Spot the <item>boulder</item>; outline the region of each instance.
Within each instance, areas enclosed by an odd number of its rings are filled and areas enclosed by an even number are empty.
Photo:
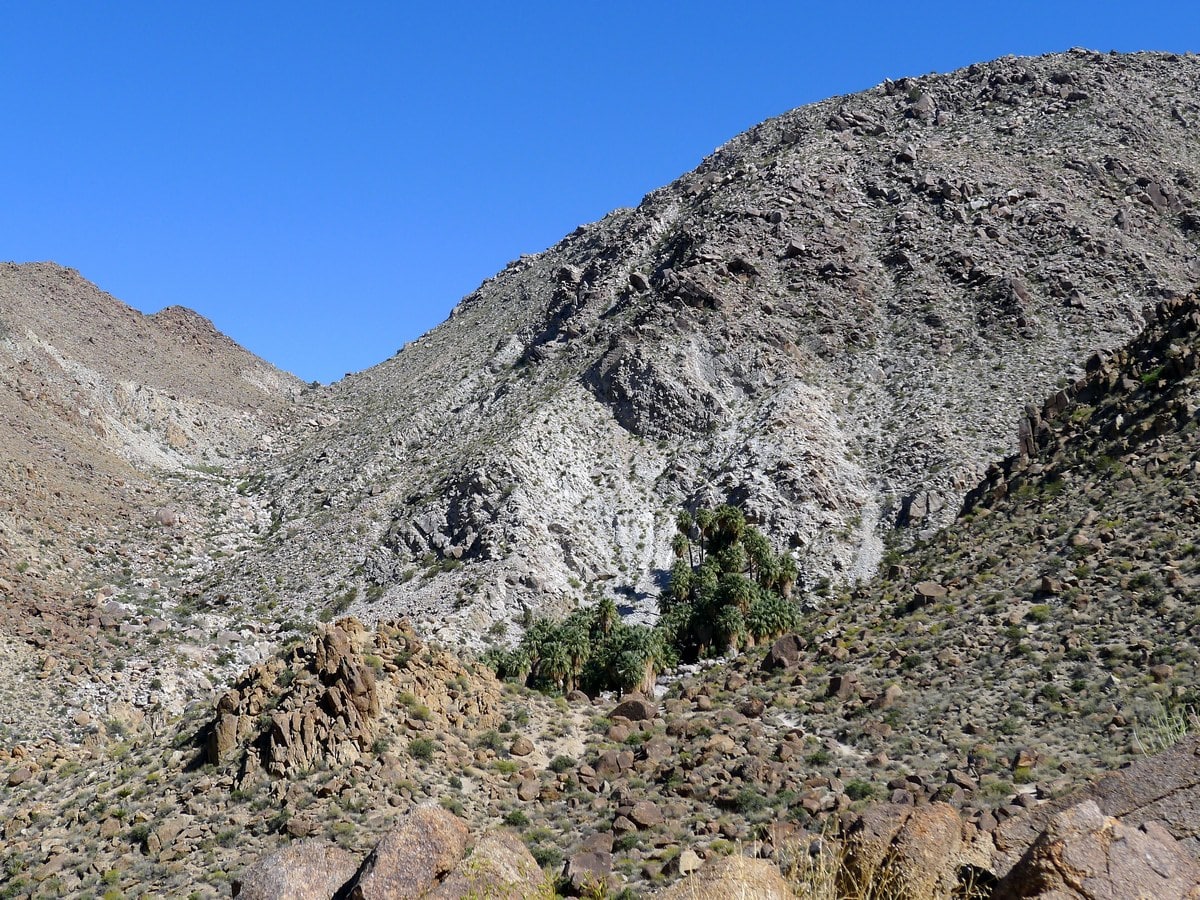
[[[534,745],[526,736],[518,736],[512,743],[510,749],[510,755],[518,757],[524,757],[530,755],[534,750]]]
[[[794,894],[776,866],[770,862],[736,855],[711,859],[697,871],[653,896],[662,900],[727,900],[731,898],[752,897],[756,900],[793,900]]]
[[[698,854],[690,848],[685,848],[675,860],[674,865],[675,870],[682,876],[687,876],[699,870],[702,866],[702,861]]]
[[[228,712],[219,712],[209,733],[206,746],[207,761],[213,764],[217,764],[237,746],[237,730],[239,717],[236,713]]]
[[[621,717],[634,721],[650,720],[656,717],[658,713],[657,705],[651,701],[643,698],[631,698],[625,700],[616,706],[609,714],[610,718]]]
[[[928,580],[917,583],[914,587],[914,599],[921,604],[934,602],[947,596],[948,590],[938,582]]]
[[[1036,898],[1060,900],[1138,900],[1142,898],[1200,898],[1200,864],[1188,856],[1166,829],[1154,822],[1136,828],[1122,824],[1118,819],[1104,815],[1095,801],[1087,800],[1055,816],[1048,827],[995,889],[995,899]]]
[[[903,691],[897,684],[889,684],[879,696],[870,704],[872,709],[879,710],[886,710],[891,708],[903,695]]]
[[[807,646],[807,642],[797,634],[787,634],[774,642],[766,655],[762,664],[763,669],[769,671],[778,669],[791,670],[799,667],[801,651]]]
[[[466,850],[468,831],[464,822],[439,806],[429,804],[416,807],[399,825],[385,835],[361,866],[347,895],[352,900],[397,900],[420,897],[436,885],[440,878],[453,870],[462,858]]]
[[[961,822],[957,811],[947,803],[935,802],[917,807],[906,804],[881,804],[865,811],[849,830],[846,843],[847,861],[842,877],[847,882],[841,886],[848,891],[855,885],[885,883],[896,900],[918,900],[938,896],[949,896],[957,884],[957,870],[961,854]]]
[[[245,900],[313,900],[333,897],[354,875],[359,866],[357,858],[339,847],[321,839],[298,840],[279,850],[258,859],[247,866],[240,877],[232,882],[232,896]]]
[[[612,872],[612,850],[599,847],[592,849],[582,849],[574,853],[565,864],[563,875],[570,884],[572,892],[580,896],[586,896],[604,889],[609,885]]]
[[[664,815],[653,802],[648,800],[643,800],[634,804],[632,809],[628,814],[628,818],[634,822],[639,828],[650,828],[664,823]]]
[[[834,675],[830,677],[826,695],[831,698],[835,697],[840,700],[846,700],[857,695],[859,688],[859,682],[856,674],[852,673]]]
[[[538,864],[520,837],[511,830],[505,829],[486,833],[476,844],[471,854],[460,862],[441,884],[422,896],[428,900],[459,900],[472,897],[489,898],[496,900],[522,900],[526,898],[548,896],[552,893]]]

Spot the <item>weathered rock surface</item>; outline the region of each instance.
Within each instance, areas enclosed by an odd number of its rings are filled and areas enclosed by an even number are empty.
[[[1088,800],[1053,816],[1048,827],[997,886],[994,896],[998,900],[1015,900],[1019,898],[1044,898],[1058,900],[1136,900],[1143,898],[1200,898],[1200,865],[1181,848],[1167,830],[1153,821],[1136,828],[1104,815],[1094,801]]]
[[[622,717],[636,722],[650,720],[656,717],[658,713],[657,705],[652,701],[642,698],[631,698],[620,702],[610,713],[610,718]]]
[[[429,900],[468,900],[472,898],[494,898],[498,900],[532,900],[550,895],[547,879],[525,845],[517,834],[507,829],[484,834],[469,853],[439,885],[424,895]]]
[[[906,805],[882,804],[870,809],[859,818],[846,837],[847,861],[843,890],[850,891],[864,884],[884,884],[898,900],[920,900],[924,898],[949,896],[958,886],[958,868],[962,846],[962,826],[958,811],[946,803],[935,803],[914,807]]]
[[[418,806],[394,829],[385,836],[363,863],[347,892],[348,900],[400,900],[423,897],[446,875],[452,871],[465,854],[468,836],[467,826],[462,820],[437,806]],[[493,844],[493,849],[500,850],[500,844]]]
[[[356,874],[360,862],[353,854],[319,839],[297,841],[251,864],[233,884],[233,895],[241,900],[324,900],[331,897]]]
[[[1057,816],[1089,802],[1104,816],[1119,818],[1126,829],[1154,822],[1163,827],[1179,842],[1183,852],[1195,857],[1200,855],[1200,737],[1190,737],[1159,754],[1139,759],[1124,768],[1109,773],[1075,792],[1001,824],[993,835],[995,846],[995,872],[1003,877],[1039,836],[1051,826]]]
[[[699,870],[653,896],[662,900],[727,900],[740,897],[752,897],[758,900],[791,900],[793,893],[775,865],[767,861],[752,859],[739,855],[710,859]]]
[[[467,683],[465,666],[448,653],[427,651],[406,622],[382,623],[370,630],[351,617],[326,626],[286,657],[278,656],[250,668],[218,702],[216,714],[205,730],[205,757],[215,765],[241,753],[243,771],[252,774],[260,769],[274,777],[294,775],[320,765],[339,766],[355,762],[377,737],[383,715],[394,728],[394,719],[420,724],[433,715],[451,727],[487,727],[497,722],[499,684],[487,673],[474,674]],[[472,689],[458,690],[452,684],[461,681]]]

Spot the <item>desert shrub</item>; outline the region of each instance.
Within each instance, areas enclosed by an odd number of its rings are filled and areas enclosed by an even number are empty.
[[[435,744],[431,739],[425,738],[415,738],[409,742],[408,749],[409,755],[422,762],[427,762],[432,759],[435,748]]]

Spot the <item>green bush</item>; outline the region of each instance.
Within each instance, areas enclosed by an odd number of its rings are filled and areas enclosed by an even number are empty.
[[[409,755],[422,762],[427,762],[431,760],[436,746],[433,740],[426,738],[417,738],[410,741],[408,747]]]
[[[553,758],[549,765],[550,769],[555,772],[561,774],[574,768],[577,762],[571,757],[563,755],[559,755]]]

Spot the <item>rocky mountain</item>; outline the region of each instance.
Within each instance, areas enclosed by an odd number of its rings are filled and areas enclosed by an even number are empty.
[[[8,677],[29,665],[28,641],[89,666],[108,663],[95,635],[102,618],[117,627],[103,604],[118,605],[132,583],[166,581],[170,562],[187,550],[186,534],[200,535],[212,521],[245,518],[225,497],[219,514],[211,514],[208,488],[198,497],[183,484],[190,477],[203,481],[226,466],[239,467],[268,450],[272,434],[291,414],[302,384],[237,346],[198,314],[173,306],[147,317],[94,287],[74,271],[50,263],[0,266],[0,465],[5,489],[0,493],[0,620],[4,624],[0,668]],[[70,718],[61,713],[44,715],[62,696],[57,674],[14,694],[4,713],[5,726],[37,727],[48,720]],[[29,702],[40,711],[30,716]]]
[[[632,611],[650,607],[670,557],[671,521],[681,505],[733,501],[795,554],[810,588],[825,576],[842,582],[871,575],[896,525],[921,533],[950,521],[988,464],[1014,448],[1018,411],[1079,374],[1092,351],[1119,346],[1141,327],[1145,306],[1186,291],[1200,278],[1200,228],[1193,202],[1200,179],[1196,58],[1148,54],[1123,56],[1076,51],[1037,59],[1007,58],[949,74],[907,78],[789,112],[728,142],[694,171],[538,254],[517,260],[462,301],[447,321],[379,366],[330,386],[320,398],[330,422],[254,472],[285,526],[265,548],[231,562],[220,583],[248,600],[259,581],[277,582],[292,609],[319,609],[331,601],[366,619],[410,614],[452,641],[507,627],[523,610],[566,609],[589,589],[617,595]]]

